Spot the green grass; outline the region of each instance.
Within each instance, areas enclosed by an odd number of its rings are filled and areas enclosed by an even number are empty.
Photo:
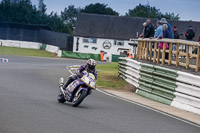
[[[0,47],[0,54],[3,55],[15,55],[26,56],[30,56],[45,57],[55,57],[55,55],[49,52],[43,51],[45,50],[30,49],[21,48],[7,47]]]
[[[123,89],[127,84],[122,78],[118,77],[118,63],[113,63],[109,64],[97,65],[98,74],[97,83],[97,87],[106,88],[119,89]]]

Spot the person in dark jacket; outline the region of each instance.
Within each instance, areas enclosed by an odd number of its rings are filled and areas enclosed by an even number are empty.
[[[154,31],[155,33],[154,27],[151,23],[151,20],[149,19],[146,20],[146,25],[144,31],[144,38],[147,38],[154,37]]]
[[[175,25],[172,29],[174,34],[172,35],[174,35],[174,39],[179,39],[179,36],[178,29]],[[175,51],[176,51],[176,44],[173,44],[172,50]],[[176,57],[176,54],[174,54],[174,57]]]
[[[186,40],[191,41],[192,41],[195,36],[195,32],[193,31],[192,26],[189,26],[189,28],[185,33]],[[185,47],[184,51],[186,54],[186,44]],[[189,48],[189,49],[193,49],[192,48],[190,45]],[[191,50],[189,50],[189,51],[190,51]]]
[[[195,36],[195,32],[193,31],[192,26],[189,26],[189,28],[185,33],[186,40],[192,41]]]
[[[179,39],[179,35],[178,30],[176,26],[173,27],[174,39]]]

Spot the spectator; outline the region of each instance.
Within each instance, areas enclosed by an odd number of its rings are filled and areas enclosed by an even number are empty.
[[[170,38],[169,34],[170,34],[168,30],[168,28],[167,24],[163,24],[162,29],[163,27],[163,36],[161,36],[163,37],[159,36],[160,40],[162,38]],[[162,42],[157,46],[162,49],[163,49],[163,42]],[[165,55],[165,59],[168,59],[168,55],[170,54],[166,53]],[[169,49],[169,46],[167,42],[166,47],[166,49]]]
[[[172,29],[174,34],[174,39],[179,39],[179,35],[178,30],[176,26],[175,25]],[[173,44],[172,50],[175,51],[176,51],[176,44]],[[176,57],[176,54],[173,55]]]
[[[134,58],[129,50],[127,52],[127,56],[132,59]]]
[[[144,38],[147,38],[154,37],[154,27],[151,23],[151,20],[149,19],[146,20],[146,25],[144,31]]]
[[[197,54],[197,48],[195,48],[192,52],[192,53]],[[198,38],[198,42],[200,43],[200,35]]]
[[[191,41],[192,41],[195,36],[195,32],[193,31],[192,26],[189,26],[189,28],[185,33],[186,40]],[[190,46],[189,49],[189,51],[192,51],[192,46]],[[185,47],[184,52],[186,52],[186,44]],[[193,52],[188,52],[191,53]]]
[[[154,38],[158,38],[159,36],[163,36],[163,32],[161,23],[158,21],[155,23],[157,24],[157,28],[155,34],[154,33]]]
[[[185,33],[186,40],[192,41],[195,36],[195,32],[193,31],[192,26],[189,26],[189,28]]]
[[[105,60],[104,59],[104,51],[100,51],[101,61]]]
[[[198,38],[198,42],[200,43],[200,35]]]
[[[176,26],[173,27],[174,39],[179,39],[179,35],[178,30]]]
[[[160,22],[162,25],[165,24],[169,27],[168,28],[167,30],[169,31],[169,38],[174,39],[174,37],[171,26],[170,25],[165,18],[161,18]]]
[[[141,33],[139,37],[142,37],[140,38],[144,37],[144,32],[146,24],[146,22],[144,22],[143,25],[142,35]]]

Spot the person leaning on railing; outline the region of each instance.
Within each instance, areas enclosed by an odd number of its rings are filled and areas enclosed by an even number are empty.
[[[169,33],[170,35],[167,24],[163,24],[162,28],[163,30],[163,36],[159,36],[158,39],[166,38],[170,38],[170,37]],[[163,42],[162,42],[157,46],[161,49],[163,49]],[[168,59],[168,54],[170,53],[165,53],[165,59]],[[166,45],[166,49],[169,49],[169,46],[167,42]]]
[[[156,23],[157,27],[156,32],[155,30],[154,38],[158,38],[159,36],[163,36],[162,24],[159,22],[159,19]]]

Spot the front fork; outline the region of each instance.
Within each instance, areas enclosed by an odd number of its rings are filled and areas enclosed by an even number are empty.
[[[59,81],[59,86],[60,90],[65,97],[66,97],[66,94],[63,88],[64,84],[64,78],[60,78]]]

